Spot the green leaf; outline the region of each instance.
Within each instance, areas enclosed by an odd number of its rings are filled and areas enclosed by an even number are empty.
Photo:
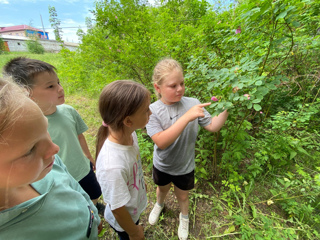
[[[266,87],[269,88],[270,90],[274,90],[278,88],[273,84],[269,83],[268,83],[267,82]]]
[[[207,174],[207,171],[202,167],[198,170],[201,170],[199,171],[205,174]]]
[[[259,111],[263,108],[258,104],[254,104],[253,106],[255,110],[255,111]]]
[[[260,80],[258,81],[256,81],[255,84],[257,86],[261,86],[263,82]]]
[[[297,154],[297,152],[293,151],[291,151],[290,154],[290,160],[294,158]]]
[[[300,27],[301,25],[299,22],[295,21],[293,21],[292,24],[293,27]]]
[[[276,20],[281,19],[283,19],[287,14],[287,10],[281,13],[277,16]]]
[[[253,205],[251,205],[252,212],[253,218],[256,218],[257,216],[257,211],[255,206]]]
[[[230,227],[229,225],[229,229],[228,227],[224,232],[224,234],[226,234],[231,233],[235,231],[235,227],[236,226],[232,225]]]

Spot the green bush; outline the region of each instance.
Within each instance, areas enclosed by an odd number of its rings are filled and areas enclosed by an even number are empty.
[[[0,54],[6,53],[5,52],[5,47],[4,42],[2,38],[0,38]]]
[[[220,199],[226,202],[229,207],[234,210],[234,222],[242,239],[314,239],[319,237],[319,212],[320,146],[319,135],[320,103],[319,18],[320,1],[302,0],[253,0],[231,1],[238,3],[225,8],[210,6],[208,2],[199,0],[181,0],[163,1],[151,6],[140,0],[97,1],[94,13],[97,24],[82,36],[82,42],[78,52],[61,51],[64,59],[60,73],[74,91],[82,90],[97,95],[104,85],[116,79],[133,79],[142,83],[152,90],[151,78],[153,67],[160,58],[170,56],[180,61],[185,70],[186,96],[198,98],[202,102],[209,102],[212,96],[218,98],[207,109],[214,116],[227,109],[229,113],[228,121],[219,133],[213,134],[201,130],[196,145],[195,159],[196,163],[195,175],[197,184],[205,183],[218,189]],[[146,161],[149,171],[152,165],[152,143],[146,134],[139,134],[139,141],[142,147],[141,154]],[[279,216],[274,213],[268,216],[262,213],[265,207],[259,212],[262,203],[266,206],[277,206]],[[257,190],[257,186],[263,186],[263,190]],[[220,6],[226,6],[226,1],[220,5],[215,1]]]
[[[28,50],[30,53],[39,54],[44,54],[45,51],[43,46],[38,42],[40,41],[34,40],[30,40],[26,41],[26,42]]]

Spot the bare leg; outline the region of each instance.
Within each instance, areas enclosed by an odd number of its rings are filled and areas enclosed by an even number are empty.
[[[182,214],[184,215],[188,215],[189,201],[189,191],[182,190],[175,186],[174,187],[174,191],[178,201],[180,208]]]
[[[156,190],[157,198],[157,203],[155,203],[153,208],[151,212],[150,213],[149,218],[148,220],[151,225],[155,225],[158,222],[160,214],[163,208],[165,198],[170,189],[171,185],[171,182],[170,184],[163,186],[157,186],[157,192]]]
[[[170,184],[163,186],[157,186],[156,195],[157,193],[157,202],[161,205],[163,204],[167,194],[169,191],[171,186],[171,182]]]

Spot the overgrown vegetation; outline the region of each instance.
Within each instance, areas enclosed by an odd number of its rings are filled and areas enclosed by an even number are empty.
[[[152,90],[151,77],[153,67],[160,58],[170,56],[181,62],[185,68],[186,95],[198,98],[202,102],[209,102],[213,95],[219,100],[207,108],[214,116],[226,108],[231,113],[225,126],[217,135],[201,130],[196,145],[196,187],[191,194],[190,215],[190,239],[220,238],[229,239],[320,239],[320,106],[319,88],[320,72],[319,58],[320,50],[319,19],[320,2],[309,0],[244,0],[228,5],[223,2],[212,5],[205,1],[191,0],[181,1],[177,0],[158,2],[153,7],[142,1],[124,0],[119,1],[97,1],[95,13],[96,24],[91,26],[86,35],[81,31],[82,43],[78,52],[71,52],[65,49],[61,52],[62,61],[58,65],[59,76],[67,91],[74,94],[69,101],[79,109],[91,128],[88,135],[90,148],[93,152],[94,137],[100,122],[96,108],[97,96],[104,85],[117,79],[133,79],[142,83]],[[141,220],[145,227],[147,239],[176,239],[178,208],[173,196],[167,201],[167,209],[157,226],[149,226],[146,219],[151,209],[147,209]],[[142,130],[139,134],[139,142],[145,170],[150,204],[156,200],[151,174],[153,144]],[[106,224],[102,239],[117,239]]]
[[[5,44],[2,38],[0,38],[0,55],[5,53],[6,48],[5,50]]]
[[[27,40],[26,43],[27,47],[29,52],[35,54],[44,54],[45,50],[44,48],[38,40],[39,39],[33,39],[35,40],[31,39],[33,40]]]

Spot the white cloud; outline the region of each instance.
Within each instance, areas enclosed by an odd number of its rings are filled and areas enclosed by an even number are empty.
[[[0,4],[9,4],[9,1],[7,0],[0,0]]]
[[[68,25],[72,25],[73,26],[77,24],[77,22],[72,19],[64,19],[61,23],[61,25],[68,26]]]
[[[13,26],[16,24],[10,23],[4,23],[0,22],[0,26],[2,27],[6,27]]]

